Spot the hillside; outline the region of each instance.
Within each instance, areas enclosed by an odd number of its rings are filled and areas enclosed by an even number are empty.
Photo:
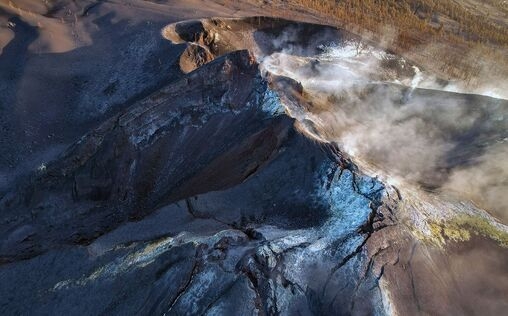
[[[314,14],[323,23],[344,28],[380,43],[386,48],[407,57],[447,79],[465,80],[476,85],[483,75],[488,73],[491,78],[506,78],[508,74],[508,27],[507,23],[508,11],[508,2],[499,0],[480,1],[472,0],[457,1],[449,0],[440,1],[436,0],[345,0],[341,1],[331,0],[277,0],[273,1],[250,1],[260,3],[263,8],[272,14],[288,18],[292,18],[302,15]],[[240,5],[241,1],[223,1],[216,1],[229,6]]]

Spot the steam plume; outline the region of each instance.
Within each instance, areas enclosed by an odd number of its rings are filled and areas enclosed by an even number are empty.
[[[302,84],[305,92],[312,105],[304,118],[313,122],[321,137],[338,143],[344,151],[356,159],[358,163],[364,162],[380,176],[392,182],[411,184],[436,194],[451,195],[463,200],[470,200],[491,212],[500,219],[508,222],[508,180],[508,125],[506,121],[508,114],[508,101],[501,99],[496,99],[475,95],[444,92],[467,87],[465,83],[443,84],[403,59],[357,41],[346,41],[321,44],[318,48],[319,54],[302,54],[301,48],[290,47],[263,59],[262,66],[266,71],[293,78]],[[487,81],[477,86],[487,91],[495,91]],[[498,85],[507,85],[505,81]]]

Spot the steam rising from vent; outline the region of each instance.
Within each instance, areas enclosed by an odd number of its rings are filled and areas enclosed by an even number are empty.
[[[473,167],[458,168],[452,172],[444,188],[461,194],[466,197],[475,201],[488,210],[494,211],[504,223],[508,223],[508,200],[507,196],[508,188],[508,148],[506,141],[495,145],[491,148],[483,155],[475,158],[475,163]]]
[[[304,86],[304,94],[310,105],[299,120],[311,121],[320,138],[338,143],[343,150],[354,158],[356,163],[389,182],[417,187],[441,196],[453,196],[462,200],[471,200],[479,206],[486,209],[504,222],[508,223],[508,172],[508,101],[501,99],[494,99],[478,95],[449,93],[447,89],[459,90],[461,83],[451,84],[440,82],[403,59],[356,41],[348,41],[338,44],[320,45],[318,55],[303,58],[299,51],[295,56],[293,47],[262,58],[262,67],[265,71],[295,79]]]

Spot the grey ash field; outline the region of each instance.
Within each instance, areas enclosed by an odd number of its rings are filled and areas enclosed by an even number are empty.
[[[508,307],[508,276],[507,177],[508,101],[501,95],[466,90],[460,83],[441,80],[414,63],[350,32],[327,25],[311,13],[289,8],[291,19],[273,17],[255,2],[187,1],[0,1],[0,315],[504,315]]]

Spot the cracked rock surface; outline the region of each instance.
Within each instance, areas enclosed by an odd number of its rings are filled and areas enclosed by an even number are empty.
[[[278,93],[260,76],[257,63],[247,51],[238,51],[219,58],[176,82],[165,87],[110,119],[86,135],[60,158],[36,173],[25,183],[2,199],[2,208],[8,211],[2,222],[2,284],[12,284],[17,289],[2,287],[3,308],[23,314],[35,311],[42,314],[84,312],[88,314],[110,313],[117,314],[276,314],[348,312],[375,313],[384,310],[378,286],[379,272],[370,269],[365,246],[370,236],[381,227],[373,224],[384,220],[381,211],[384,186],[377,180],[364,176],[350,163],[346,168],[340,153],[330,145],[316,143],[297,130],[293,119],[283,114]],[[14,280],[27,273],[38,284],[34,287]]]

